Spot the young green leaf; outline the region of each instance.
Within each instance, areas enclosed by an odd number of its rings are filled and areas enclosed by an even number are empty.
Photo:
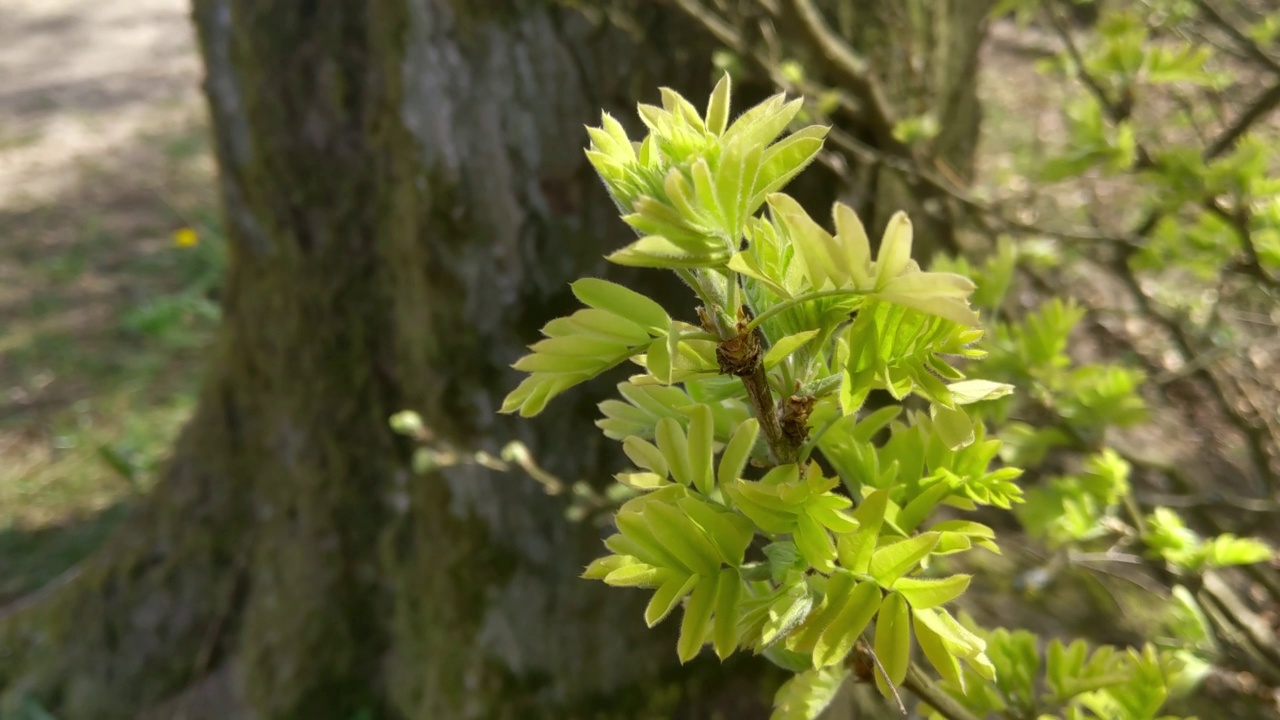
[[[659,89],[663,104],[663,108],[674,117],[679,118],[689,127],[701,131],[705,130],[702,117],[691,103],[677,92],[669,88],[664,87]]]
[[[821,290],[828,286],[836,288],[842,287],[849,279],[848,269],[843,266],[845,259],[831,236],[807,214],[796,200],[783,193],[775,193],[766,198],[774,215],[785,229],[796,257],[813,290]]]
[[[724,228],[729,237],[738,238],[742,233],[742,223],[746,214],[755,209],[748,206],[760,167],[763,147],[759,145],[751,146],[744,146],[740,143],[727,143],[723,148],[715,179],[715,187],[725,223]]]
[[[731,500],[734,507],[748,517],[764,532],[779,534],[792,532],[795,525],[795,514],[776,497],[755,489],[755,484],[747,481],[738,480],[722,487]]]
[[[689,517],[675,506],[659,502],[647,504],[642,513],[657,540],[673,555],[677,557],[683,566],[701,575],[709,575],[718,571],[721,564],[720,554],[715,546]]]
[[[694,162],[691,168],[691,173],[696,197],[703,215],[712,223],[716,223],[720,232],[727,233],[729,229],[725,224],[725,211],[720,204],[719,195],[716,191],[716,183],[710,166],[705,158],[701,158]],[[729,250],[721,244],[727,261]]]
[[[842,667],[830,667],[819,670],[811,670],[795,675],[780,687],[774,698],[774,711],[769,720],[816,720],[835,698],[849,671]]]
[[[585,308],[577,311],[568,317],[555,319],[547,323],[542,332],[551,338],[578,336],[609,341],[631,347],[646,344],[650,337],[646,329],[626,318],[606,311],[593,308]]]
[[[615,523],[620,533],[606,539],[606,546],[615,552],[621,554],[633,555],[643,562],[654,566],[685,570],[690,569],[657,538],[643,514],[635,509],[628,510],[628,504],[615,515]]]
[[[911,532],[954,490],[954,484],[960,480],[948,471],[943,470],[943,477],[921,492],[904,507],[899,512],[895,519],[896,525],[905,532]]]
[[[827,580],[820,605],[806,619],[803,625],[786,639],[786,649],[800,653],[813,653],[817,642],[830,624],[840,613],[856,583],[851,573],[837,569]],[[770,548],[780,547],[783,543],[774,543]],[[819,667],[814,659],[814,667]],[[769,553],[772,560],[774,553]]]
[[[748,207],[753,212],[764,202],[768,195],[780,191],[788,183],[815,158],[822,147],[828,128],[817,126],[810,126],[797,131],[766,149],[763,154],[760,167]]]
[[[651,598],[645,610],[645,620],[649,627],[653,627],[664,619],[681,600],[693,590],[699,579],[698,575],[690,574],[688,575],[673,575],[663,582]]]
[[[806,619],[813,605],[813,598],[806,583],[801,582],[792,586],[769,606],[766,620],[760,633],[760,646],[767,646],[787,636]]]
[[[704,404],[697,404],[693,409],[688,428],[687,447],[689,469],[693,486],[704,495],[709,495],[714,488],[714,478],[712,465],[713,459],[714,421],[710,407]]]
[[[572,357],[538,354],[531,354],[525,356],[511,366],[517,370],[534,374],[572,376],[579,382],[586,379],[606,369],[606,365],[595,358],[587,357]]]
[[[844,510],[851,505],[851,501],[840,495],[826,494],[815,498],[806,505],[805,512],[819,524],[837,534],[847,534],[855,532],[858,528],[858,523]]]
[[[832,572],[835,568],[836,550],[829,534],[808,512],[796,515],[796,525],[793,537],[797,547],[805,560],[819,572],[826,574]]]
[[[800,97],[787,103],[782,95],[777,95],[745,113],[734,122],[723,138],[724,145],[737,140],[747,146],[765,146],[771,143],[788,125],[800,110],[803,102]]]
[[[917,609],[914,613],[915,617],[939,636],[947,652],[954,656],[966,660],[975,671],[989,680],[994,678],[994,669],[983,653],[987,644],[979,637],[959,623],[946,609]]]
[[[907,577],[900,578],[892,585],[892,589],[902,595],[914,609],[933,608],[947,603],[962,595],[970,583],[972,575],[958,574],[946,578],[938,579],[911,578]]]
[[[647,329],[655,335],[666,331],[672,322],[665,310],[656,302],[641,294],[617,284],[597,278],[582,278],[571,285],[574,295],[586,305],[615,314]]]
[[[720,659],[725,659],[736,649],[739,637],[738,621],[740,616],[739,600],[742,590],[742,580],[737,570],[732,568],[722,569],[718,582],[712,635],[715,652]]]
[[[623,440],[623,450],[636,466],[648,470],[662,478],[668,475],[668,463],[660,450],[650,442],[636,436],[629,436]]]
[[[733,254],[727,263],[727,267],[758,282],[783,299],[790,299],[792,295],[785,286],[767,274],[761,267],[755,252],[748,250]]]
[[[616,587],[630,587],[653,588],[659,587],[663,582],[671,576],[671,571],[642,564],[627,564],[612,571],[602,579],[606,584]]]
[[[1007,396],[1014,392],[1014,386],[1007,384],[975,379],[952,383],[948,386],[955,403],[962,405],[992,400]]]
[[[730,253],[720,245],[708,244],[702,247],[693,247],[675,242],[672,238],[658,235],[647,235],[608,255],[606,259],[618,265],[636,267],[678,269],[707,268],[719,267],[729,259]]]
[[[622,485],[639,490],[648,491],[670,486],[673,484],[663,476],[650,472],[624,472],[615,474],[615,480]]]
[[[664,417],[658,421],[655,430],[655,438],[657,442],[657,446],[666,460],[672,475],[679,483],[687,487],[692,484],[693,474],[687,438],[678,421],[670,417]]]
[[[913,626],[915,633],[915,637],[929,663],[937,670],[943,679],[955,685],[964,693],[966,688],[966,679],[957,659],[946,648],[940,636],[920,619],[918,611],[913,618]]]
[[[640,566],[649,567],[633,557],[625,555],[609,555],[597,559],[590,563],[580,577],[584,579],[593,579],[602,580],[613,571],[626,566]]]
[[[717,471],[717,481],[720,486],[724,486],[734,482],[739,478],[749,459],[758,437],[759,425],[755,418],[749,418],[738,425],[729,441],[726,445],[721,455]]]
[[[860,219],[852,208],[842,203],[837,203],[833,210],[833,217],[836,230],[836,238],[842,250],[843,260],[847,267],[855,286],[861,289],[867,289],[873,286],[872,270],[869,241]]]
[[[860,525],[854,534],[840,537],[837,550],[841,565],[854,573],[867,574],[887,508],[888,498],[888,490],[877,490],[862,501],[853,513],[853,517]]]
[[[971,444],[975,439],[974,423],[966,412],[960,408],[948,408],[937,405],[931,405],[931,413],[934,429],[949,449],[956,450]]]
[[[860,582],[845,597],[839,607],[839,611],[826,626],[814,645],[813,658],[815,667],[825,667],[842,662],[855,645],[858,638],[881,607],[881,592],[874,582]]]
[[[753,537],[755,528],[750,521],[736,513],[726,511],[721,508],[694,496],[677,499],[676,504],[703,531],[714,546],[721,561],[732,566],[738,566],[742,564],[745,552]]]
[[[730,112],[731,92],[731,77],[726,71],[717,83],[710,96],[705,116],[705,126],[708,132],[714,135],[723,135],[727,127]]]
[[[907,268],[910,261],[913,242],[913,234],[911,221],[904,212],[899,211],[891,217],[883,234],[876,261],[877,276],[876,281],[876,289],[882,289],[888,285],[889,281],[901,275]]]
[[[678,655],[681,663],[686,663],[696,657],[705,640],[717,597],[720,573],[700,578],[685,606],[677,647]]]
[[[812,339],[818,334],[819,330],[809,330],[781,338],[772,346],[766,354],[763,363],[766,370],[772,369]]]
[[[915,568],[922,559],[936,546],[939,536],[937,532],[928,532],[876,549],[869,564],[869,573],[884,587],[890,587],[903,575]]]
[[[875,673],[877,687],[885,697],[893,697],[894,692],[890,686],[895,687],[899,686],[904,682],[910,662],[911,646],[911,631],[910,612],[904,599],[899,593],[890,593],[881,605],[877,621],[874,645],[874,651],[884,671]]]

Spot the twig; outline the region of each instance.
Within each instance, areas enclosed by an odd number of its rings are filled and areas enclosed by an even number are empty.
[[[1041,0],[1041,4],[1055,31],[1061,40],[1076,67],[1076,74],[1096,98],[1109,120],[1117,125],[1129,118],[1132,112],[1132,96],[1130,92],[1120,101],[1114,100],[1099,81],[1089,71],[1069,29],[1058,16],[1049,0]],[[1135,169],[1154,167],[1155,163],[1145,147],[1135,141]]]
[[[1207,210],[1227,223],[1239,240],[1244,257],[1243,271],[1268,287],[1280,289],[1280,280],[1269,273],[1262,265],[1252,233],[1249,208],[1245,203],[1237,201],[1237,207],[1233,209],[1224,208],[1219,202],[1211,200],[1203,204]]]
[[[1217,610],[1231,621],[1264,660],[1273,678],[1280,677],[1280,650],[1277,646],[1274,634],[1265,621],[1247,608],[1216,573],[1206,573],[1199,595],[1203,601],[1210,602]]]
[[[1209,0],[1197,0],[1197,5],[1203,15],[1213,24],[1225,32],[1245,53],[1249,57],[1255,60],[1265,67],[1274,74],[1280,75],[1280,61],[1263,50],[1256,42],[1219,12]]]
[[[1076,44],[1070,31],[1055,11],[1050,0],[1041,0],[1040,5],[1075,66],[1077,75],[1099,101],[1104,111],[1113,123],[1118,123],[1127,118],[1128,112],[1112,100],[1108,92],[1087,68],[1083,55]]]
[[[798,449],[787,442],[776,413],[775,401],[762,363],[758,362],[751,374],[741,378],[758,421],[776,461],[780,464],[796,463]]]
[[[1202,155],[1206,160],[1216,158],[1231,148],[1237,139],[1248,131],[1256,122],[1265,117],[1280,104],[1280,82],[1276,82],[1254,99],[1244,111],[1239,115],[1234,123],[1215,138]]]
[[[910,666],[903,686],[948,720],[980,720],[977,715],[972,713],[949,694],[936,685],[914,661]]]
[[[1254,423],[1230,402],[1228,391],[1208,367],[1197,367],[1192,374],[1208,386],[1214,403],[1230,423],[1244,435],[1252,463],[1269,490],[1273,491],[1280,487],[1280,479],[1272,468],[1270,454],[1266,448],[1268,431],[1264,425]],[[1129,263],[1130,253],[1122,253],[1109,266],[1122,282],[1142,313],[1155,321],[1168,333],[1185,362],[1194,365],[1198,355],[1194,343],[1181,323],[1156,309],[1151,297],[1146,293]]]
[[[1254,669],[1251,674],[1260,675],[1269,682],[1280,682],[1280,678],[1272,677],[1265,659],[1254,645],[1249,640],[1246,634],[1213,600],[1202,593],[1197,595],[1198,603],[1213,629],[1216,636],[1221,640],[1225,650],[1224,659],[1230,661],[1223,664],[1236,670],[1243,668]],[[1262,672],[1256,671],[1259,666]]]
[[[863,102],[863,123],[882,146],[896,155],[907,157],[912,155],[910,147],[894,137],[895,120],[892,108],[882,88],[871,72],[866,61],[854,51],[847,42],[833,31],[811,0],[789,0],[787,5],[798,20],[812,46],[827,69],[840,85],[851,91]]]
[[[1146,230],[1138,233],[1110,234],[1086,230],[1049,227],[1010,218],[996,208],[975,198],[959,185],[923,166],[922,161],[911,154],[910,149],[893,140],[895,152],[888,152],[860,140],[837,126],[831,128],[827,137],[840,152],[864,164],[881,164],[903,175],[910,184],[918,188],[923,185],[932,195],[943,195],[956,202],[973,216],[986,218],[996,224],[1000,230],[1017,234],[1051,237],[1067,241],[1106,244],[1140,251],[1144,244],[1144,236],[1154,227],[1160,215],[1142,225]],[[752,49],[728,22],[697,0],[673,0],[677,6],[719,41],[753,65],[774,84],[814,98],[823,90],[811,82],[795,82],[785,76],[780,69]],[[1229,148],[1234,141],[1280,101],[1280,84],[1272,92],[1264,93],[1234,125],[1213,141],[1205,154],[1205,158],[1212,158]],[[857,123],[867,122],[863,111],[841,95],[836,111],[844,118]],[[851,74],[859,70],[857,55],[845,50],[832,50],[833,57],[845,57],[844,71]],[[828,44],[843,43],[842,39],[831,34],[829,28],[821,40]],[[820,34],[825,25],[815,25]],[[882,112],[882,117],[892,117]]]
[[[1190,509],[1197,508],[1228,507],[1251,513],[1280,513],[1280,503],[1272,499],[1243,497],[1213,493],[1201,495],[1179,495],[1156,493],[1142,493],[1139,498],[1143,505]],[[1178,472],[1173,468],[1161,468],[1160,471],[1167,473]]]
[[[865,658],[870,659],[874,668],[883,678],[887,687],[889,687],[896,705],[902,715],[906,715],[907,711],[900,694],[889,676],[888,672],[874,651],[862,642],[858,642],[858,653]]]

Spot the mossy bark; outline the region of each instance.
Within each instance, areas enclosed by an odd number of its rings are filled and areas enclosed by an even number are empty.
[[[859,2],[830,2],[832,23],[866,59],[886,93],[898,121],[929,117],[936,123],[937,134],[917,145],[929,169],[962,187],[971,181],[981,119],[981,105],[977,96],[978,59],[994,0],[863,0]],[[917,257],[926,258],[934,252],[951,250],[954,245],[954,221],[945,196],[913,185],[899,173],[883,166],[856,169],[854,176],[862,180],[855,188],[855,202],[878,232],[893,213],[904,209],[912,216],[917,232]]]
[[[194,14],[204,59],[231,249],[222,328],[196,414],[185,429],[158,487],[111,546],[72,579],[0,618],[0,678],[10,703],[31,696],[65,720],[127,718],[207,675],[224,677],[240,708],[258,718],[506,718],[639,717],[689,703],[688,689],[661,682],[676,663],[672,637],[645,629],[637,593],[611,592],[576,579],[581,567],[600,550],[598,529],[564,522],[563,504],[526,479],[466,466],[419,477],[410,470],[411,447],[386,422],[399,409],[417,409],[438,437],[462,447],[495,451],[508,439],[521,439],[561,477],[602,480],[619,467],[617,457],[590,424],[605,382],[561,400],[534,423],[496,416],[500,396],[518,380],[508,367],[546,319],[570,309],[569,280],[607,271],[600,258],[627,236],[582,154],[584,123],[595,122],[601,109],[629,116],[638,94],[668,83],[697,97],[709,88],[708,48],[660,7],[644,7],[632,29],[622,32],[547,2],[448,0],[196,0]]]

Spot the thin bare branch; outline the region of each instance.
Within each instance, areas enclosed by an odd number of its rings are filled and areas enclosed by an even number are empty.
[[[1228,151],[1240,137],[1244,135],[1255,123],[1269,115],[1280,103],[1280,80],[1261,93],[1237,118],[1235,122],[1214,139],[1207,147],[1203,155],[1207,159],[1213,159]]]
[[[948,720],[979,720],[978,716],[971,712],[938,686],[919,665],[913,662],[908,668],[908,672],[904,685],[908,690]]]
[[[811,45],[816,51],[826,70],[838,84],[858,97],[864,109],[864,124],[882,147],[897,155],[911,158],[912,150],[894,136],[895,114],[885,93],[863,58],[840,36],[832,30],[821,13],[810,0],[789,0],[787,5],[800,23]]]
[[[1225,32],[1248,57],[1256,61],[1275,75],[1280,76],[1280,60],[1269,54],[1255,41],[1228,19],[1208,0],[1197,0],[1197,5],[1202,15],[1212,24]]]
[[[1058,15],[1050,0],[1041,0],[1042,7],[1054,30],[1064,45],[1076,68],[1076,74],[1082,82],[1096,98],[1108,119],[1113,123],[1118,125],[1129,118],[1132,112],[1132,94],[1127,92],[1120,100],[1115,100],[1102,84],[1089,70],[1070,30]],[[1135,143],[1135,169],[1149,168],[1155,165],[1153,158],[1141,143]]]

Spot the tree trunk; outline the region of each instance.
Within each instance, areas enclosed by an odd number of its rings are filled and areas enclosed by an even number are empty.
[[[977,96],[978,60],[994,0],[833,0],[832,22],[857,51],[865,57],[884,89],[898,121],[928,117],[936,126],[936,134],[917,146],[931,169],[961,187],[971,180],[981,118],[981,105]],[[877,233],[896,210],[907,210],[916,225],[918,256],[924,258],[935,251],[954,249],[954,225],[944,197],[914,187],[900,173],[878,165],[854,172],[862,181],[855,191],[855,204],[864,211]]]
[[[598,529],[564,522],[564,504],[524,478],[466,466],[419,477],[410,470],[411,444],[388,428],[390,414],[417,409],[441,441],[495,453],[507,439],[523,439],[552,471],[571,479],[605,480],[622,465],[591,424],[600,387],[561,400],[535,423],[497,417],[498,401],[519,379],[508,367],[546,319],[569,309],[568,281],[607,270],[600,258],[628,236],[583,155],[583,123],[596,122],[601,108],[631,118],[636,96],[668,83],[698,97],[709,88],[708,50],[660,11],[646,7],[629,35],[548,3],[459,0],[288,1],[284,0],[195,0],[232,251],[222,326],[199,405],[157,489],[105,552],[62,586],[9,611],[0,626],[0,674],[10,706],[32,697],[65,720],[124,718],[209,675],[257,718],[513,718],[630,717],[669,711],[680,694],[662,690],[662,676],[676,664],[673,638],[644,628],[639,593],[611,592],[576,576],[601,549]]]
[[[569,280],[607,271],[601,257],[629,236],[583,157],[583,124],[596,122],[600,109],[631,119],[635,100],[666,83],[699,98],[709,90],[708,47],[691,26],[647,2],[625,32],[547,2],[496,0],[194,0],[224,194],[231,255],[223,322],[199,404],[157,488],[118,537],[88,565],[0,616],[0,684],[5,690],[4,715],[30,697],[65,720],[131,718],[193,683],[198,689],[155,710],[150,717],[498,719],[672,717],[677,707],[700,719],[725,697],[695,669],[676,670],[672,627],[647,631],[636,594],[577,580],[581,567],[600,552],[599,530],[563,520],[564,503],[524,478],[466,466],[415,476],[410,442],[390,432],[388,417],[401,409],[418,410],[438,439],[458,447],[495,452],[508,440],[521,439],[560,477],[602,482],[622,464],[590,423],[607,381],[561,398],[534,423],[496,416],[499,399],[519,378],[507,368],[547,318],[570,311]],[[742,705],[717,707],[733,718],[756,718],[769,690],[734,689]],[[958,135],[976,116],[948,109],[942,125]],[[966,62],[962,53],[930,55],[935,63]],[[897,48],[896,35],[866,42]],[[932,81],[909,92],[937,92]]]

